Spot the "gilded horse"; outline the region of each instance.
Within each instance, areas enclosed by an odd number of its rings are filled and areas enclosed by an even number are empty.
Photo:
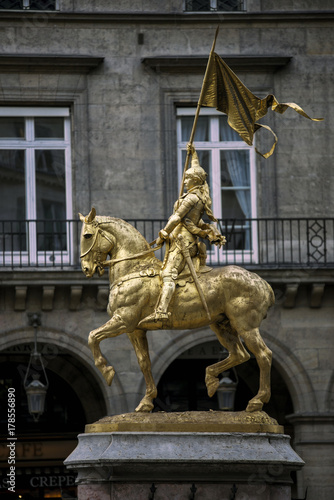
[[[93,207],[91,211],[86,217],[78,214],[83,224],[81,236],[81,265],[84,273],[89,279],[96,271],[101,276],[107,266],[109,270],[110,291],[107,309],[110,319],[105,324],[90,332],[88,342],[93,355],[96,367],[100,370],[108,385],[112,382],[115,372],[113,366],[108,366],[100,350],[100,341],[126,333],[133,346],[146,383],[146,393],[135,411],[148,412],[153,409],[153,400],[157,395],[157,389],[153,379],[145,329],[139,326],[141,320],[153,311],[158,299],[161,288],[160,276],[161,261],[156,258],[151,247],[144,237],[133,226],[121,219],[96,215],[96,211]],[[219,385],[219,374],[248,360],[250,356],[244,345],[255,355],[260,371],[259,392],[249,401],[246,411],[262,410],[263,404],[270,400],[270,377],[272,354],[260,335],[259,328],[261,321],[266,317],[269,307],[274,304],[274,294],[269,284],[257,275],[237,266],[228,266],[221,268],[215,268],[204,274],[198,276],[210,313],[210,321],[189,273],[178,285],[170,306],[171,315],[162,328],[170,330],[178,329],[182,330],[210,326],[221,344],[229,353],[227,358],[207,367],[205,380],[209,397],[213,396]],[[157,325],[151,325],[150,330],[158,329]]]

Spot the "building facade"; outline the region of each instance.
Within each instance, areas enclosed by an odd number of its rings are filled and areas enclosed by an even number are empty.
[[[125,335],[103,341],[102,352],[117,373],[109,388],[94,364],[87,342],[88,333],[107,321],[108,275],[86,279],[80,268],[79,238],[81,226],[77,213],[88,214],[93,205],[98,214],[127,219],[152,242],[170,215],[179,190],[186,148],[216,27],[220,28],[215,50],[257,97],[274,94],[280,102],[296,102],[311,116],[325,119],[314,123],[289,110],[282,116],[270,111],[261,122],[270,126],[279,137],[275,152],[268,160],[255,153],[269,151],[273,139],[268,131],[257,131],[254,146],[248,146],[227,125],[226,116],[211,108],[202,108],[194,140],[200,160],[208,175],[214,211],[228,244],[220,251],[208,248],[208,266],[236,264],[258,273],[272,285],[277,301],[262,324],[262,337],[273,352],[272,401],[263,409],[284,425],[306,466],[294,479],[294,498],[303,498],[308,487],[308,500],[330,500],[332,493],[334,391],[333,359],[334,211],[332,158],[334,45],[334,12],[331,0],[307,2],[299,0],[187,0],[114,2],[63,0],[0,0],[0,204],[1,208],[0,233],[0,378],[3,436],[1,458],[0,496],[8,494],[8,388],[16,389],[16,488],[23,498],[75,498],[74,478],[61,464],[76,444],[76,436],[86,425],[106,415],[134,411],[146,388],[131,343]],[[189,331],[148,332],[153,374],[159,390],[155,410],[173,411],[218,409],[217,399],[207,397],[204,384],[204,367],[224,356],[213,332],[208,327]],[[36,423],[29,414],[24,383],[35,337],[48,381],[45,411]],[[258,374],[254,358],[230,374],[237,384],[235,410],[242,410],[257,389]],[[41,382],[46,380],[39,368]]]

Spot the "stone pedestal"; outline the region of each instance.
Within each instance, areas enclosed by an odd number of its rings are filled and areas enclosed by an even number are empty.
[[[303,462],[290,446],[289,437],[280,432],[282,428],[272,422],[262,423],[254,420],[244,424],[236,422],[222,423],[227,414],[220,412],[198,412],[199,421],[188,422],[187,414],[163,414],[157,419],[154,414],[143,417],[133,416],[132,430],[128,430],[129,415],[115,417],[117,422],[105,419],[85,429],[92,431],[78,436],[79,444],[65,462],[68,467],[78,472],[78,500],[164,500],[190,499],[199,500],[287,500],[291,498],[291,485],[290,472],[302,468]],[[258,420],[269,418],[262,412],[258,412]],[[207,432],[202,428],[206,422]]]

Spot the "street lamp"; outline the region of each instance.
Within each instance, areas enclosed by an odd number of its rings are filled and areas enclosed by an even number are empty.
[[[37,422],[44,411],[46,394],[49,385],[41,355],[37,350],[37,328],[41,325],[40,314],[36,313],[28,314],[29,321],[29,325],[34,327],[34,351],[30,354],[30,358],[24,381],[24,387],[26,391],[28,402],[28,411],[33,417],[35,422]],[[31,367],[32,364],[35,369],[42,369],[46,383],[45,385],[40,380],[40,374],[32,373],[31,375],[33,380],[28,384],[28,379]],[[41,368],[37,368],[38,365]]]
[[[223,373],[223,377],[220,381],[218,389],[217,388],[218,404],[219,410],[228,411],[233,411],[234,407],[235,396],[236,390],[238,383],[238,378],[236,372],[234,371],[236,377],[236,381],[234,381],[230,378],[228,370]]]

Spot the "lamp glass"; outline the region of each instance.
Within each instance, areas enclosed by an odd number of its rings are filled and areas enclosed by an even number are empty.
[[[228,372],[227,372],[220,381],[220,384],[217,390],[218,404],[220,410],[228,411],[228,410],[232,411],[234,408],[235,395],[237,386],[237,382],[234,382],[229,376]]]
[[[28,407],[29,413],[33,416],[35,420],[38,419],[41,414],[43,414],[45,405],[45,400],[47,389],[45,385],[36,377],[40,377],[36,375],[34,379],[27,387],[26,385],[26,390],[28,402]]]

